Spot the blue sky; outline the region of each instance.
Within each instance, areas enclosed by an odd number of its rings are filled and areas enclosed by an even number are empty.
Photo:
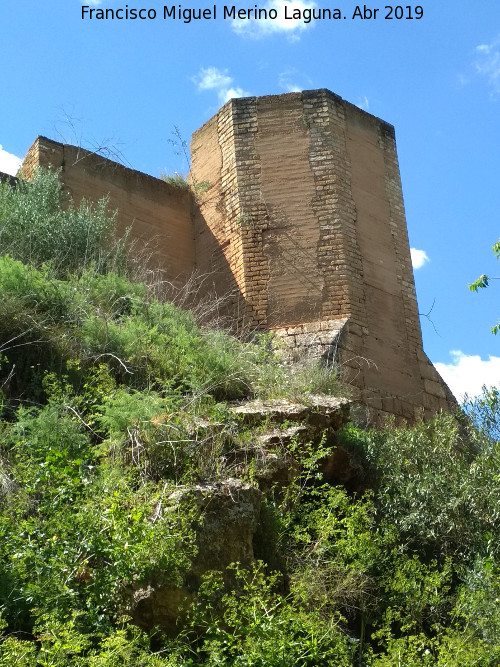
[[[277,9],[277,20],[223,20],[223,3],[217,3],[217,18],[190,21],[163,19],[163,5],[155,0],[123,3],[110,0],[86,2],[91,9],[145,8],[157,11],[156,20],[83,19],[81,0],[4,0],[0,5],[0,146],[0,170],[14,171],[37,134],[91,148],[107,146],[120,153],[127,165],[157,176],[163,171],[187,171],[187,164],[170,143],[175,126],[186,139],[231,96],[274,94],[304,89],[326,88],[395,125],[411,247],[415,249],[415,277],[420,310],[423,334],[425,350],[456,393],[476,393],[482,385],[500,383],[500,338],[489,331],[500,315],[500,282],[475,295],[466,286],[482,273],[500,277],[500,266],[489,248],[500,236],[500,5],[497,0],[422,0],[421,4],[402,5],[406,18],[409,6],[414,17],[423,9],[423,18],[386,19],[385,3],[367,3],[367,8],[380,8],[376,19],[353,18],[357,4],[349,1],[265,0],[256,4],[236,2],[237,8]],[[288,9],[338,8],[347,19],[296,21],[282,17],[285,4]],[[181,7],[213,10],[213,1]]]

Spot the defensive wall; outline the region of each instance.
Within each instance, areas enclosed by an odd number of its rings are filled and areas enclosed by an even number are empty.
[[[71,145],[57,142],[41,136],[34,141],[23,162],[21,175],[28,180],[32,179],[34,168],[51,166],[61,170],[63,185],[77,204],[84,198],[90,201],[96,201],[104,197],[109,198],[109,211],[117,211],[117,230],[121,236],[129,227],[133,238],[138,244],[138,250],[149,254],[167,270],[167,279],[185,279],[194,271],[196,262],[193,235],[192,210],[193,201],[189,190],[174,187],[159,179],[129,168],[95,153]]]
[[[61,168],[63,181],[75,200],[109,196],[111,209],[118,209],[119,228],[132,227],[133,235],[146,243],[153,239],[169,280],[184,279],[194,270],[210,279],[206,282],[220,293],[235,292],[239,297],[229,302],[233,319],[254,330],[273,331],[293,354],[311,354],[341,365],[345,378],[355,386],[359,399],[368,409],[368,420],[391,414],[413,420],[420,409],[427,415],[456,406],[455,400],[423,350],[393,127],[323,89],[273,96],[232,99],[193,135],[190,181],[195,195],[86,151],[39,137],[28,153],[22,169],[29,179],[35,166],[51,164]]]

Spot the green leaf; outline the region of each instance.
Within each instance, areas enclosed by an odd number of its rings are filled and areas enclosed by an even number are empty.
[[[489,280],[487,275],[483,274],[474,282],[469,284],[468,286],[471,292],[478,292],[479,287],[480,288],[485,288],[488,286]]]

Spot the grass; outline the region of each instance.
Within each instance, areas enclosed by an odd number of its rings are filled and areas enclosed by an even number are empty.
[[[287,365],[268,334],[246,343],[206,323],[212,318],[208,302],[195,311],[172,304],[158,275],[140,281],[124,247],[117,253],[109,243],[115,227],[103,204],[75,209],[65,199],[53,172],[40,172],[32,184],[0,185],[0,238],[6,253],[0,263],[0,667],[112,667],[126,664],[162,667],[233,665],[284,667],[427,665],[492,667],[500,663],[498,598],[500,594],[499,396],[493,391],[467,408],[472,423],[459,428],[456,420],[446,414],[414,427],[364,431],[351,425],[319,444],[282,442],[267,450],[259,438],[269,425],[248,426],[234,416],[227,403],[258,397],[306,402],[312,393],[345,393],[336,371],[310,360]],[[261,513],[252,544],[266,560],[245,570],[235,563],[193,578],[191,562],[197,557],[195,531],[202,518],[195,507],[177,506],[173,500],[175,488],[209,483],[212,490],[230,476],[238,475],[255,486],[278,456],[292,469],[285,485],[262,485]],[[130,592],[163,586],[166,591],[186,591],[187,623],[176,638],[135,628],[130,619]],[[338,444],[368,472],[371,489],[356,493],[323,482],[321,463]],[[213,539],[231,542],[231,527]]]
[[[170,185],[179,189],[188,190],[189,188],[186,178],[183,174],[176,172],[171,173],[163,172],[160,176],[161,180]]]

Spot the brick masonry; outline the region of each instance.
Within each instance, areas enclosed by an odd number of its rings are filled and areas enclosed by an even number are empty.
[[[422,410],[428,415],[455,407],[456,401],[423,352],[395,140],[394,128],[324,89],[274,96],[231,100],[193,136],[192,177],[211,182],[210,198],[200,202],[198,223],[195,227],[198,261],[202,261],[201,240],[211,236],[223,250],[224,262],[220,272],[234,276],[246,307],[239,312],[256,329],[273,330],[291,349],[336,358],[346,379],[356,387],[359,398],[368,407],[374,420],[389,413],[411,420]]]
[[[195,269],[207,278],[204,286],[233,295],[227,302],[233,320],[253,330],[273,331],[294,354],[305,353],[336,361],[368,411],[368,419],[374,421],[391,414],[411,421],[422,411],[426,416],[455,407],[456,402],[423,350],[393,127],[324,89],[274,96],[232,99],[193,135],[190,180],[196,195],[174,189],[162,182],[71,146],[39,138],[29,151],[22,170],[28,179],[37,164],[61,166],[63,181],[74,197],[95,199],[107,194],[112,208],[117,208],[121,228],[134,221],[136,235],[146,243],[153,235],[159,239],[158,249],[169,278],[186,276]],[[208,182],[208,191],[197,187]]]

